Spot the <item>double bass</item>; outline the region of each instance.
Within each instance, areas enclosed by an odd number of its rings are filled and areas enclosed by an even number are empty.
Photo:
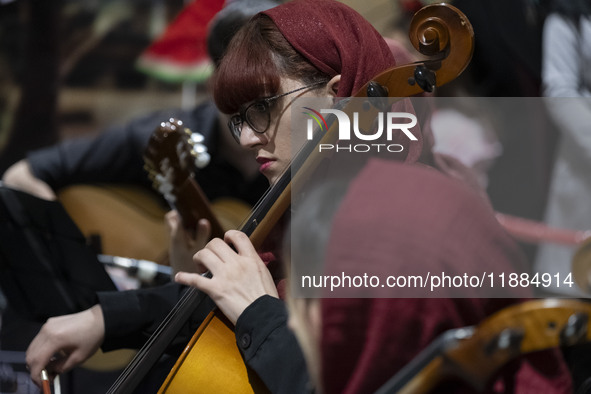
[[[359,90],[355,97],[363,98],[396,97],[406,97],[426,92],[432,92],[435,88],[453,80],[465,69],[471,59],[474,43],[474,34],[468,19],[452,5],[429,5],[416,13],[410,25],[410,39],[414,47],[428,59],[393,68],[378,75]],[[266,388],[249,377],[243,361],[236,346],[232,326],[218,310],[213,310],[190,341],[159,391],[163,393],[212,392],[231,392],[235,393],[264,392]],[[308,179],[323,158],[318,155],[316,147],[323,143],[330,143],[336,139],[337,130],[334,123],[323,133],[317,133],[294,158],[290,166],[253,209],[240,230],[248,235],[255,248],[259,248],[291,204],[292,181]],[[192,288],[187,290],[154,334],[109,390],[111,394],[133,392],[146,376],[187,321],[192,312],[206,300],[207,296]],[[373,106],[369,109],[356,107],[358,101],[351,101],[350,105],[345,104],[344,111],[362,112],[375,118],[379,109]]]
[[[570,299],[538,299],[511,306],[501,310],[486,319],[476,326],[463,327],[446,331],[380,388],[375,394],[397,393],[402,394],[420,394],[432,392],[438,384],[447,380],[460,379],[478,391],[483,391],[500,368],[513,359],[522,355],[559,347],[575,346],[591,342],[591,331],[588,326],[591,315],[591,303],[585,301]]]

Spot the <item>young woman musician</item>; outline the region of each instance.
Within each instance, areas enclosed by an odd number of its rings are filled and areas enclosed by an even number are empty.
[[[250,150],[262,173],[273,185],[290,163],[293,142],[290,130],[290,112],[293,101],[300,96],[319,97],[330,105],[337,98],[351,96],[372,78],[397,64],[389,48],[377,31],[355,11],[340,2],[332,0],[295,0],[258,14],[234,37],[214,77],[215,100],[220,110],[231,115],[229,128],[232,135],[241,146]],[[197,271],[209,270],[214,276],[208,279],[196,273],[181,272],[175,277],[178,283],[195,287],[207,293],[229,320],[234,323],[237,343],[247,366],[254,370],[272,392],[306,392],[308,380],[301,352],[287,326],[287,313],[283,302],[278,297],[283,295],[284,279],[276,250],[256,250],[246,235],[237,231],[228,231],[224,240],[214,239],[193,257]],[[137,308],[104,315],[100,304],[80,314],[49,320],[29,347],[27,359],[34,380],[53,355],[63,349],[65,356],[50,372],[59,372],[70,368],[85,359],[102,343],[122,345],[143,330],[152,326],[158,314],[163,315],[174,302],[176,293],[160,291],[146,296],[146,292],[132,294],[138,301]],[[411,164],[420,158],[428,163],[445,163],[447,168],[459,168],[442,158],[434,161],[420,135],[418,140],[395,158]],[[81,326],[89,328],[89,334],[68,337],[56,335],[58,323],[63,323],[69,331]],[[152,314],[148,320],[142,317],[140,311]],[[110,302],[111,312],[118,307]]]

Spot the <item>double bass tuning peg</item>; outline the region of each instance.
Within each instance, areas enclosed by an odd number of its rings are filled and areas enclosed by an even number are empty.
[[[426,92],[432,93],[435,89],[436,85],[436,74],[431,70],[423,65],[418,65],[415,69],[414,74],[414,78],[409,79],[409,84],[411,85],[418,84],[421,89]]]
[[[381,85],[375,81],[370,81],[367,86],[366,92],[368,99],[369,97],[368,103],[364,103],[364,107],[367,109],[369,108],[368,104],[371,104],[379,110],[383,111],[387,111],[389,107],[389,102],[388,98],[389,94],[388,87]]]
[[[368,84],[367,89],[367,97],[373,98],[382,97],[388,97],[388,90],[386,86],[381,85],[374,81],[370,81]]]

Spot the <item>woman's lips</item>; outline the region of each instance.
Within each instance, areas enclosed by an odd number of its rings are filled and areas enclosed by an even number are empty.
[[[256,160],[260,165],[259,170],[261,172],[263,172],[270,167],[274,160],[266,158],[261,157],[257,157]]]

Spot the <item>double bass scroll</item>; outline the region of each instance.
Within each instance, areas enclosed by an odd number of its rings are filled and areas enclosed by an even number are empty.
[[[562,299],[539,299],[507,307],[492,315],[476,326],[453,329],[443,334],[426,349],[378,390],[376,394],[396,393],[401,394],[425,394],[433,391],[438,384],[449,379],[464,381],[479,391],[483,391],[500,368],[513,359],[523,355],[562,346],[573,346],[591,342],[591,331],[588,326],[591,316],[591,303],[582,300]]]
[[[414,15],[409,28],[409,40],[418,52],[428,58],[406,65],[398,66],[379,75],[360,90],[360,94],[367,92],[372,82],[382,86],[389,97],[408,97],[425,92],[433,92],[436,88],[452,81],[460,75],[468,65],[473,55],[474,41],[474,32],[472,26],[467,18],[460,10],[448,4],[433,4],[423,8]],[[358,93],[357,97],[362,97]]]

